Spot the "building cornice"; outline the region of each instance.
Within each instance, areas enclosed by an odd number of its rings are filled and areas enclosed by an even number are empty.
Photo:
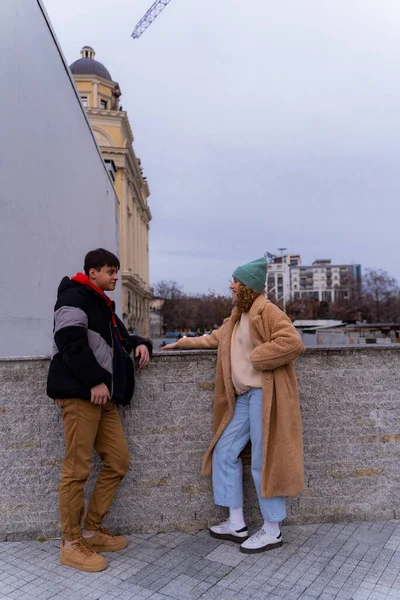
[[[119,86],[118,82],[104,78],[98,75],[78,74],[73,74],[72,72],[72,76],[75,81],[83,82],[96,83],[104,85],[112,90],[118,85]]]
[[[130,271],[122,271],[121,273],[122,283],[125,287],[139,295],[144,298],[150,299],[153,297],[152,292],[150,285],[143,280],[139,275],[131,273]]]
[[[122,110],[109,109],[95,108],[90,107],[86,108],[87,114],[94,117],[101,117],[103,123],[106,122],[107,124],[114,125],[114,121],[117,120],[119,121],[119,125],[122,126],[123,132],[128,144],[130,145],[134,142],[134,138],[132,130],[130,126],[129,120],[127,116],[127,112]],[[109,121],[105,121],[105,119],[109,119]]]

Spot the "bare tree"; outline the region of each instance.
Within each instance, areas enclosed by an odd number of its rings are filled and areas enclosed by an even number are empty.
[[[232,298],[229,296],[219,295],[212,291],[207,294],[193,296],[189,296],[184,293],[181,285],[174,281],[166,281],[162,280],[154,285],[155,297],[162,298],[164,301],[160,309],[165,331],[180,329],[212,329],[215,325],[220,326],[224,319],[229,316],[232,309]]]
[[[384,322],[382,321],[394,322],[400,320],[399,307],[399,301],[400,291],[396,280],[385,271],[379,270],[367,269],[363,281],[363,299],[370,316],[369,320],[376,322]]]
[[[199,299],[197,322],[197,327],[200,328],[211,329],[222,324],[225,318],[229,316],[232,310],[232,297],[218,294],[213,291],[209,291],[208,294],[203,294]]]
[[[175,300],[184,297],[183,287],[175,281],[171,281],[161,280],[153,286],[154,288],[154,295],[158,297],[162,298],[166,300]]]
[[[163,299],[164,301],[160,309],[164,331],[173,330],[179,327],[180,315],[181,311],[180,309],[182,301],[185,297],[182,286],[175,281],[170,281],[162,280],[154,285],[154,290],[155,296]]]

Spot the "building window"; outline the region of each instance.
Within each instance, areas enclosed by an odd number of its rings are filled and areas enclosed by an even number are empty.
[[[81,96],[81,100],[82,104],[84,107],[88,107],[88,97],[86,96]]]
[[[100,101],[100,108],[103,109],[107,109],[107,101],[102,99]]]

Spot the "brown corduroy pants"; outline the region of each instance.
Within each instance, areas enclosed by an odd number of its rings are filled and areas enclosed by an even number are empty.
[[[84,511],[84,487],[89,475],[92,464],[93,447],[104,464],[99,474],[89,502],[84,528],[88,530],[95,530],[99,528],[110,507],[118,486],[129,468],[129,452],[118,411],[114,403],[110,402],[104,405],[95,405],[89,401],[78,399],[67,399],[55,401],[62,412],[65,440],[65,456],[63,461],[59,491],[59,503],[61,526],[64,539],[75,540],[81,536],[81,528]]]

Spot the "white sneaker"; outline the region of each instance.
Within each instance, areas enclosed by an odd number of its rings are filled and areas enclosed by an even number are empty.
[[[247,526],[246,526],[239,530],[235,530],[231,528],[230,521],[228,520],[217,525],[210,527],[209,531],[211,536],[215,538],[225,540],[229,540],[235,542],[241,543],[248,538],[248,530]]]
[[[247,554],[264,552],[278,547],[282,546],[282,535],[280,532],[278,537],[273,536],[267,531],[262,528],[262,529],[247,539],[240,547],[240,551]]]

